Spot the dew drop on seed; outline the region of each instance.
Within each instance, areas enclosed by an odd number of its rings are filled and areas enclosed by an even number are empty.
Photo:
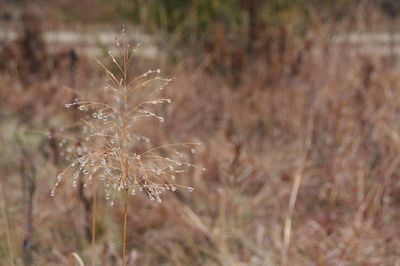
[[[195,153],[195,149],[191,148],[193,149],[190,150],[193,155]]]
[[[78,146],[76,149],[77,154],[78,156],[82,156],[83,154],[83,150],[81,146]],[[82,161],[79,162],[82,163]]]
[[[73,182],[73,186],[76,187],[77,185],[77,180],[74,179]]]
[[[114,205],[114,201],[111,201],[110,204],[112,207]]]
[[[55,195],[55,191],[53,189],[50,194],[51,197],[54,197]]]
[[[162,71],[159,69],[157,69],[156,72],[159,73]]]
[[[65,104],[65,108],[70,108],[72,105],[73,104]]]
[[[189,187],[187,188],[189,192],[191,192],[195,189],[193,187]]]

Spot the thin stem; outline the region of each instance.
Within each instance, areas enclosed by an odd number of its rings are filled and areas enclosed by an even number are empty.
[[[122,112],[123,122],[122,121],[123,127],[122,126],[123,132],[122,137],[123,137],[121,145],[123,150],[124,158],[123,163],[121,160],[121,168],[123,171],[123,181],[125,186],[124,193],[124,219],[123,232],[122,255],[122,266],[125,266],[126,246],[127,223],[128,201],[128,158],[127,156],[128,152],[126,149],[126,144],[128,135],[127,118],[127,72],[128,68],[127,61],[126,44],[126,40],[124,37],[123,47],[124,51],[123,56],[123,83],[123,108]]]
[[[124,220],[123,237],[122,255],[122,266],[125,266],[126,247],[126,243],[127,225],[127,218],[128,200],[128,190],[126,187],[124,195],[125,204],[124,202]]]
[[[306,165],[310,152],[312,142],[314,125],[314,119],[315,103],[311,110],[307,127],[307,134],[305,138],[303,143],[304,147],[304,153],[300,160],[299,166],[294,176],[294,183],[291,192],[290,196],[287,216],[285,220],[284,228],[283,241],[283,245],[281,255],[281,265],[284,266],[288,265],[288,257],[290,241],[291,237],[293,216],[298,195],[301,184],[303,177]]]
[[[15,265],[14,262],[14,257],[11,244],[11,240],[9,226],[7,214],[5,207],[5,204],[3,196],[3,192],[1,182],[0,185],[0,199],[2,215],[4,218],[6,230],[7,245],[9,250],[10,261],[10,265]]]
[[[75,259],[75,260],[79,265],[80,266],[85,266],[82,259],[81,259],[77,253],[74,252],[72,253],[68,256],[68,266],[73,266],[73,259]]]
[[[93,178],[92,195],[92,219],[92,266],[95,266],[96,260],[96,250],[95,245],[96,227],[96,204],[97,206],[96,197],[96,182],[95,178]]]
[[[294,178],[294,182],[291,193],[289,203],[288,213],[286,218],[285,221],[284,229],[283,246],[281,254],[281,265],[284,266],[288,265],[288,256],[292,227],[293,215],[296,202],[299,189],[301,184],[302,178],[302,174],[303,168],[296,173],[296,174]]]

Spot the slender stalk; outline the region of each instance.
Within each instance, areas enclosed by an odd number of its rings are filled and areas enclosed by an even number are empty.
[[[284,231],[283,246],[281,254],[281,265],[284,266],[288,265],[288,254],[290,242],[291,233],[292,229],[292,225],[294,210],[296,202],[299,189],[301,184],[302,178],[302,174],[303,168],[296,173],[296,174],[294,178],[294,182],[291,193],[289,203],[288,213],[286,218],[285,220]]]
[[[124,95],[123,104],[124,102],[123,111],[123,121],[124,135],[122,143],[123,144],[123,148],[125,152],[125,156],[124,162],[122,168],[123,168],[124,176],[123,182],[128,185],[128,160],[126,148],[126,143],[128,135],[127,128],[127,109],[128,111],[127,104],[127,71],[128,67],[126,47],[126,43],[124,40],[123,47],[124,52],[123,55],[123,74],[124,78],[123,79],[124,83],[123,88],[123,97]],[[126,246],[127,223],[128,201],[128,186],[126,186],[124,193],[124,217],[123,234],[122,257],[122,266],[125,266]],[[125,29],[122,30],[125,32]]]
[[[125,266],[126,247],[126,242],[127,224],[127,220],[128,202],[128,190],[126,187],[124,195],[124,202],[125,200],[124,207],[124,220],[123,237],[122,254],[122,266]]]
[[[74,262],[73,264],[74,258],[76,262],[77,262],[79,266],[85,266],[83,261],[79,256],[77,253],[74,252],[72,253],[68,256],[68,266],[73,266]]]
[[[92,266],[95,266],[96,262],[96,249],[95,245],[96,227],[96,203],[97,205],[96,198],[96,181],[94,177],[93,179],[92,194],[92,235],[91,233],[92,239]]]
[[[7,214],[5,207],[5,204],[3,196],[3,192],[1,182],[0,185],[0,199],[2,215],[4,218],[6,230],[7,245],[9,250],[10,264],[14,266],[14,257],[11,244],[11,240],[9,226]]]
[[[70,266],[73,266],[73,256],[71,253],[68,257],[68,264],[66,265]]]
[[[290,241],[291,237],[293,216],[298,195],[305,169],[308,157],[309,157],[312,143],[314,123],[314,105],[310,112],[307,128],[307,132],[306,136],[304,140],[304,154],[300,159],[299,166],[294,176],[294,181],[290,196],[287,216],[285,220],[284,229],[283,241],[283,245],[281,253],[281,266],[288,266],[288,257]]]

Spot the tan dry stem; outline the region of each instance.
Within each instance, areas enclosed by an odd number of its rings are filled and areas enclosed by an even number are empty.
[[[93,178],[92,195],[92,237],[92,266],[95,266],[96,264],[96,249],[95,245],[96,227],[96,204],[97,206],[96,197],[96,182],[95,178]]]
[[[72,253],[68,256],[68,266],[73,266],[73,263],[74,259],[78,262],[79,266],[85,266],[82,259],[81,259],[77,253],[74,252]]]
[[[124,220],[123,233],[123,237],[122,254],[122,266],[125,266],[126,247],[126,243],[127,227],[127,220],[128,202],[128,190],[126,187],[124,195]]]
[[[8,219],[7,213],[5,208],[5,204],[3,196],[3,192],[1,182],[0,184],[0,199],[2,215],[4,218],[6,232],[7,244],[9,252],[10,261],[10,265],[14,266],[14,257],[12,249],[10,233]]]

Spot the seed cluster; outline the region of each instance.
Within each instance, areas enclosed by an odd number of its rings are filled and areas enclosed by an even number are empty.
[[[81,100],[77,98],[71,103],[65,103],[65,109],[74,108],[85,113],[82,120],[81,127],[82,140],[75,146],[64,138],[59,144],[60,147],[66,147],[66,152],[61,153],[69,163],[65,170],[57,176],[56,182],[51,192],[51,196],[55,196],[55,190],[65,176],[72,176],[72,185],[77,186],[80,176],[84,181],[84,187],[93,182],[100,180],[104,183],[105,193],[105,198],[113,204],[114,195],[119,192],[127,190],[132,196],[141,191],[146,192],[151,200],[161,202],[160,196],[162,192],[184,188],[191,192],[194,188],[182,186],[176,183],[176,176],[188,172],[190,167],[199,167],[186,161],[187,153],[195,153],[195,147],[200,143],[183,143],[154,146],[150,138],[142,134],[139,125],[143,119],[154,119],[162,123],[165,119],[154,111],[156,105],[172,103],[170,98],[157,97],[159,93],[172,79],[161,78],[161,69],[150,70],[132,80],[128,79],[128,70],[136,48],[132,50],[126,40],[125,34],[123,30],[122,37],[116,37],[116,43],[124,57],[120,62],[109,52],[112,62],[118,70],[116,74],[112,73],[104,64],[98,62],[104,69],[107,76],[105,87],[107,98],[100,100]]]

